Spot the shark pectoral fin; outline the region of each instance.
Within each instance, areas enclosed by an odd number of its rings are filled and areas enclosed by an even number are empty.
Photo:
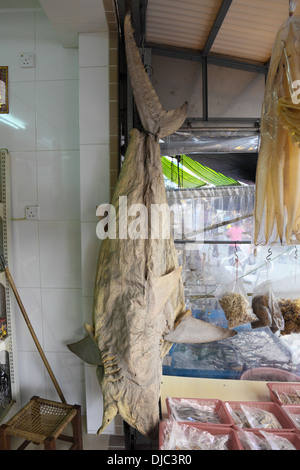
[[[230,330],[225,328],[219,327],[208,322],[203,321],[195,318],[191,316],[184,316],[177,327],[167,335],[164,338],[165,341],[176,343],[205,343],[222,340],[222,339],[233,336],[237,333],[233,330]]]
[[[149,300],[148,309],[154,317],[160,312],[164,305],[170,297],[173,291],[177,286],[181,276],[182,267],[179,267],[170,273],[163,276],[159,277],[154,276],[150,270],[149,273],[147,282],[147,286],[149,290]]]
[[[86,331],[89,335],[90,336],[94,339],[95,335],[95,330],[93,326],[87,323],[84,323],[84,327]]]
[[[67,345],[68,349],[76,355],[85,362],[91,365],[101,365],[102,361],[101,354],[96,341],[89,335],[81,340],[75,343],[69,344]]]

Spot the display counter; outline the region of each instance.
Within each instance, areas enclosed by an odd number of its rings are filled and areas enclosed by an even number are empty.
[[[218,399],[224,401],[270,401],[270,396],[268,387],[266,386],[266,382],[260,381],[229,380],[215,379],[209,379],[185,377],[163,376],[162,380],[161,395],[161,402],[162,418],[166,419],[167,415],[166,402],[166,397],[200,398],[205,398]]]

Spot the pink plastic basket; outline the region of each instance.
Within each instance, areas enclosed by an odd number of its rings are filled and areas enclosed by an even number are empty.
[[[284,370],[277,368],[262,367],[260,368],[255,368],[247,370],[241,375],[240,380],[262,381],[291,382],[300,382],[300,376]]]
[[[177,422],[176,424],[183,428],[183,431],[191,427],[197,428],[199,431],[203,431],[208,432],[214,436],[221,435],[229,435],[228,450],[244,450],[242,445],[240,441],[237,436],[236,431],[231,427],[212,426],[193,423]],[[168,432],[171,432],[173,420],[162,420],[159,425],[159,450],[162,450],[163,448],[165,438]],[[172,450],[181,450],[179,449],[169,449]]]
[[[212,407],[212,410],[217,414],[220,419],[221,423],[196,423],[201,425],[210,426],[233,426],[234,423],[229,413],[225,407],[223,402],[218,399],[211,399],[193,398],[189,398],[167,397],[166,400],[166,405],[168,413],[168,419],[175,419],[172,411],[174,407],[172,408],[173,402],[175,406],[186,401],[192,406],[194,404],[202,406],[208,406]]]
[[[281,408],[282,410],[287,416],[290,420],[292,424],[295,428],[298,434],[300,433],[300,424],[297,424],[300,423],[300,405],[283,405]],[[297,416],[298,422],[294,423],[292,419],[289,415],[289,413],[291,413],[297,415]]]
[[[277,429],[251,428],[241,428],[244,430],[254,431],[258,431],[261,429],[265,430],[269,432],[294,432],[295,428],[288,417],[286,415],[281,409],[279,405],[273,402],[258,402],[236,401],[228,401],[223,405],[229,404],[233,411],[237,410],[241,410],[240,406],[241,404],[245,405],[249,407],[258,408],[265,410],[273,414],[283,428]],[[234,423],[233,428],[236,429],[241,429]]]
[[[280,405],[294,405],[298,403],[288,403],[288,397],[285,395],[295,395],[295,397],[299,394],[299,405],[300,403],[300,383],[286,383],[276,382],[266,383],[269,389],[270,397],[272,401]]]
[[[296,449],[296,450],[300,450],[300,438],[298,434],[293,432],[279,432],[277,431],[276,433],[272,433],[282,437],[287,438]],[[251,430],[251,432],[261,438],[264,438],[263,434],[262,436],[258,431]],[[267,432],[270,432],[266,430],[264,430]],[[243,447],[242,443],[241,444]],[[244,447],[243,448],[245,451]]]

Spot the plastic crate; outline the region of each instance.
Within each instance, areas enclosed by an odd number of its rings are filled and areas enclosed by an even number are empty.
[[[172,411],[172,400],[175,405],[180,403],[184,401],[192,406],[194,404],[202,406],[208,406],[212,407],[212,410],[217,414],[220,419],[221,423],[204,423],[196,422],[197,424],[201,424],[207,426],[228,426],[232,427],[234,423],[229,413],[225,407],[223,401],[218,399],[189,398],[180,397],[167,397],[166,400],[166,404],[168,415],[168,419],[174,419]],[[195,423],[192,420],[188,422],[191,422]]]
[[[291,443],[297,449],[295,450],[300,450],[300,438],[298,434],[293,432],[278,432],[278,431],[275,433],[271,433],[285,438],[289,440]],[[251,430],[252,433],[263,439],[264,439],[264,436],[259,433],[259,431],[257,431]],[[243,445],[241,441],[241,444],[244,450],[246,450]],[[268,432],[270,431],[266,430],[264,431]]]
[[[265,410],[273,414],[283,428],[277,429],[255,428],[241,428],[244,430],[255,431],[264,430],[270,432],[294,432],[295,428],[290,420],[287,416],[281,409],[279,405],[273,402],[258,402],[236,401],[227,401],[223,403],[226,408],[227,402],[233,411],[238,410],[243,410],[239,407],[242,405],[245,405],[249,407],[258,408]],[[233,429],[241,429],[234,422]]]
[[[299,405],[300,403],[300,383],[289,383],[275,382],[271,382],[266,384],[269,389],[270,397],[272,401],[280,405],[294,405],[297,403],[285,403],[284,400],[284,394],[299,395]],[[280,397],[281,393],[283,397]],[[277,394],[276,391],[278,392],[279,396]]]
[[[242,445],[240,441],[237,436],[236,431],[232,427],[210,426],[193,423],[176,422],[177,425],[183,428],[182,431],[183,433],[185,429],[195,428],[201,431],[209,432],[211,434],[215,436],[220,435],[229,435],[228,450],[244,450]],[[171,432],[172,427],[172,423],[175,423],[173,420],[165,420],[160,422],[159,427],[159,450],[163,450],[164,440],[167,432]],[[169,449],[167,450],[181,450],[181,449]],[[188,449],[182,449],[183,451]]]
[[[281,409],[287,416],[290,420],[292,424],[295,428],[297,433],[299,434],[300,432],[300,405],[282,405]],[[289,416],[289,412],[290,413],[297,415],[297,416],[299,423],[298,422],[294,422],[292,418]]]

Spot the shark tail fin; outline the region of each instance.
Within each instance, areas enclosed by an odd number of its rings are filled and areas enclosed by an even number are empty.
[[[129,74],[135,101],[143,127],[146,131],[159,137],[164,137],[173,133],[179,129],[186,118],[188,105],[185,103],[180,107],[176,109],[168,111],[164,110],[156,93],[149,79],[145,70],[136,44],[134,39],[130,13],[128,12],[125,17],[124,25],[126,54],[128,70]]]

